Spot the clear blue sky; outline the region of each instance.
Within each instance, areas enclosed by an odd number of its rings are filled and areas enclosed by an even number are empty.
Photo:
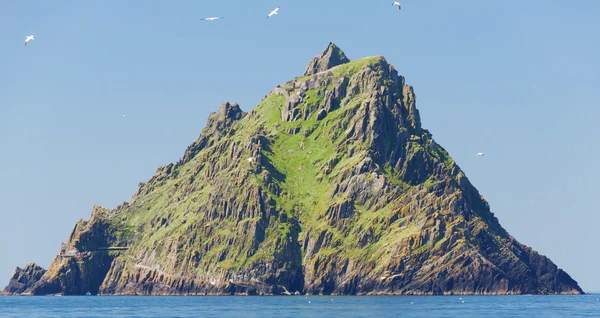
[[[598,183],[600,74],[600,1],[508,0],[404,0],[401,12],[389,1],[340,0],[198,1],[126,0],[54,1],[4,0],[0,12],[0,140],[3,149],[0,164],[0,285],[5,285],[13,268],[34,261],[47,268],[79,218],[89,218],[93,203],[112,208],[131,197],[139,181],[146,181],[160,165],[177,161],[205,125],[208,114],[225,101],[238,102],[248,112],[276,85],[301,74],[310,59],[325,49],[330,40],[339,45],[351,59],[383,54],[415,88],[424,126],[446,148],[491,205],[503,226],[517,239],[547,256],[573,276],[586,291],[600,291],[600,244]],[[266,14],[280,4],[280,14],[267,21]],[[225,16],[221,21],[204,22],[202,16]],[[31,33],[37,38],[24,48],[23,40]],[[486,157],[474,156],[481,151]]]

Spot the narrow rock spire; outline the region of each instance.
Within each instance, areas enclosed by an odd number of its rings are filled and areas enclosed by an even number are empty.
[[[344,53],[337,45],[332,42],[330,42],[327,48],[324,52],[317,56],[313,58],[305,70],[303,76],[307,76],[322,72],[336,66],[350,62]]]

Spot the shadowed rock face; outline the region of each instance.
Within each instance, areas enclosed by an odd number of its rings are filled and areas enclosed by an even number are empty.
[[[46,271],[35,263],[27,265],[24,269],[17,267],[14,272],[8,284],[4,290],[5,293],[10,294],[19,294],[23,293],[37,282],[39,281]]]
[[[488,205],[455,162],[421,125],[415,92],[383,57],[370,57],[350,62],[336,45],[330,44],[324,53],[312,60],[304,76],[279,85],[251,112],[243,112],[237,104],[223,103],[219,111],[210,115],[206,126],[178,163],[160,167],[151,179],[139,185],[131,200],[111,210],[94,206],[90,220],[79,221],[48,270],[15,277],[23,283],[7,289],[9,293],[46,294],[156,295],[309,294],[583,294],[576,282],[547,258],[518,242],[504,230]]]

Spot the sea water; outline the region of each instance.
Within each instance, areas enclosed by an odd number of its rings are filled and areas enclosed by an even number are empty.
[[[38,296],[0,297],[0,317],[192,317],[391,317],[554,317],[600,317],[600,294],[575,296],[359,296],[336,296],[252,296],[244,297],[214,296],[164,297],[154,296],[148,297],[126,296],[119,297],[99,296]]]

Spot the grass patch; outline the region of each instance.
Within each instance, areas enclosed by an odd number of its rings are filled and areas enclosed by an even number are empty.
[[[383,56],[374,56],[372,57],[368,57],[340,65],[330,69],[335,77],[348,77],[354,74],[360,70],[367,65],[371,65],[383,60]]]

